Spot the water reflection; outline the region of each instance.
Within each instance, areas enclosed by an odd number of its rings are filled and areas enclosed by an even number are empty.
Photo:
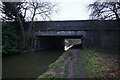
[[[13,55],[15,56],[4,57],[2,63],[3,61],[2,65],[3,69],[2,68],[3,73],[2,74],[3,78],[35,78],[39,76],[41,74],[45,72],[48,68],[49,64],[53,63],[57,58],[61,55],[62,51],[55,51],[51,50],[51,51],[46,50],[46,51],[33,52],[29,53],[24,53]]]

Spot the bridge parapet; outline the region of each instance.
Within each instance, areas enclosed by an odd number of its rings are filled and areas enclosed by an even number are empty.
[[[35,35],[38,36],[85,36],[85,31],[38,31],[40,32],[36,32]]]

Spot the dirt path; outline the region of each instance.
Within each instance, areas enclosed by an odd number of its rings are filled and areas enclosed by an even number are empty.
[[[77,54],[78,50],[76,49],[70,49],[71,53],[72,53],[71,58],[71,59],[68,64],[67,77],[68,78],[86,78],[84,66],[83,67],[82,60],[80,58]],[[76,59],[79,66],[78,69],[79,74],[78,72],[76,76],[73,75],[77,73],[73,73],[76,72],[73,70],[75,70],[73,66],[73,60]]]
[[[86,78],[85,72],[85,68],[84,67],[81,59],[77,54],[78,50],[71,50],[73,51],[73,55],[77,60],[79,64],[79,76],[76,77],[78,78]]]
[[[71,59],[68,64],[67,77],[68,78],[73,78],[73,69],[72,58]]]
[[[79,55],[78,51],[80,50],[74,49],[70,49],[69,52],[70,50],[69,55],[70,56],[67,56],[64,60],[64,62],[63,60],[58,68],[51,68],[47,70],[48,71],[39,77],[42,78],[47,77],[45,76],[52,78],[50,77],[55,78],[66,78],[72,80],[73,79],[74,80],[74,78],[86,78],[84,66],[83,67],[82,61],[79,56]]]

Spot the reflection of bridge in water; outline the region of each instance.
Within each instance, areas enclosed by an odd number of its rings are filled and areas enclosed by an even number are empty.
[[[119,47],[118,43],[119,39],[119,35],[120,31],[118,22],[114,20],[110,21],[112,20],[83,20],[79,21],[48,21],[34,22],[35,30],[34,28],[35,33],[33,34],[37,37],[34,41],[33,46],[34,49],[47,48],[53,48],[51,47],[58,48],[64,48],[64,40],[67,39],[81,39],[82,41],[83,47],[97,48],[95,47],[97,47],[113,49],[113,48],[117,48]]]

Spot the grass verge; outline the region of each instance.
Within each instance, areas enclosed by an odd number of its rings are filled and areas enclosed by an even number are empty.
[[[117,59],[111,57],[113,57],[110,53],[106,55],[107,54],[101,51],[102,52],[100,52],[96,50],[90,49],[86,49],[81,51],[80,50],[79,55],[83,61],[86,72],[88,77],[91,78],[117,78],[118,76],[118,71],[117,73],[118,68],[117,61],[116,63]]]
[[[67,57],[71,55],[71,52],[69,51],[64,52],[54,63],[53,63],[49,65],[49,69],[50,68],[54,69],[59,67],[65,60]]]
[[[66,66],[68,65],[62,65],[66,58],[71,55],[70,51],[67,51],[65,52],[53,63],[49,65],[49,70],[43,74],[38,77],[37,80],[40,80],[42,78],[50,78],[54,79],[59,78],[65,78],[67,74],[66,75],[67,70],[66,72],[67,68]]]

